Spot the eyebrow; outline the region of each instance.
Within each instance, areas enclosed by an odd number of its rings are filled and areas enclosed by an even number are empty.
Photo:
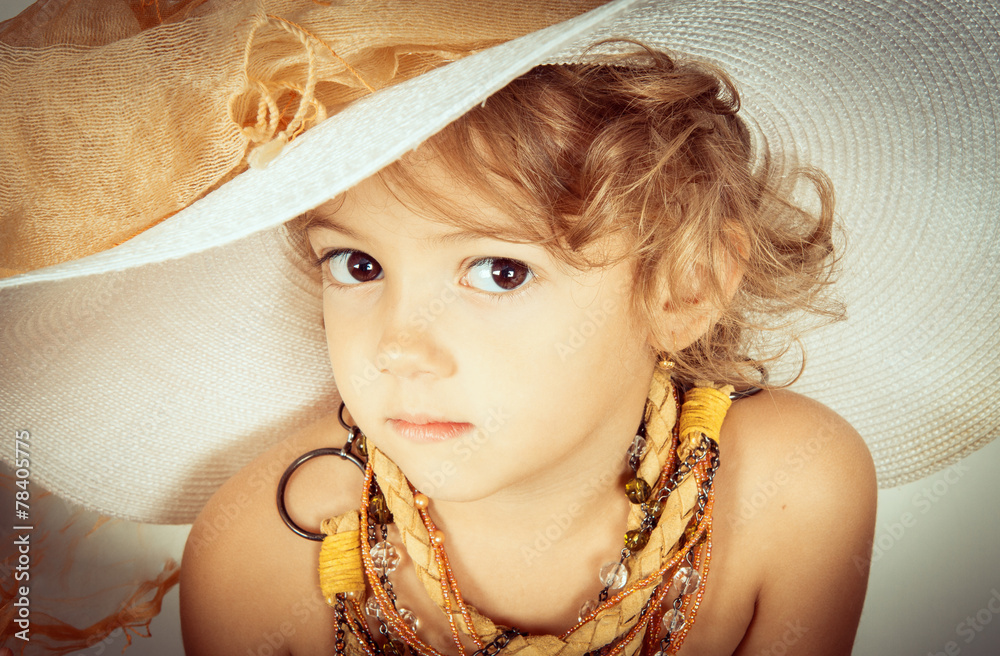
[[[497,239],[498,237],[472,231],[459,229],[454,231],[430,237],[426,240],[432,244],[448,244],[472,241],[478,239]],[[352,239],[365,242],[365,238],[349,228],[340,224],[331,216],[314,216],[309,223],[307,229],[318,227],[341,233]]]

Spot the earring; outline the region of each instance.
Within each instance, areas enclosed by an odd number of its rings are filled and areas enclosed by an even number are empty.
[[[665,371],[669,371],[675,368],[675,363],[666,352],[658,354],[658,360],[657,365],[661,370]]]

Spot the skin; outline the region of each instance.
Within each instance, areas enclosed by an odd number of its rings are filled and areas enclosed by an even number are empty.
[[[655,361],[655,333],[631,316],[629,262],[584,272],[569,268],[539,246],[480,237],[440,238],[457,231],[402,203],[374,177],[319,213],[329,224],[310,231],[310,242],[319,257],[343,248],[363,252],[381,268],[381,276],[353,285],[345,256],[327,258],[324,306],[331,361],[339,389],[357,425],[432,499],[430,512],[445,535],[449,558],[466,601],[497,621],[537,633],[559,633],[574,625],[581,604],[599,593],[598,568],[617,556],[628,510],[623,455],[639,423]],[[849,654],[863,603],[875,514],[875,478],[871,457],[857,433],[830,409],[791,392],[776,391],[734,402],[721,431],[710,577],[697,620],[681,651],[693,655],[773,653],[822,655]],[[333,612],[320,597],[316,573],[319,545],[291,534],[274,510],[274,491],[283,468],[305,450],[343,444],[346,432],[329,416],[265,453],[221,488],[195,523],[185,551],[180,600],[187,654],[330,654],[335,637]],[[309,462],[291,480],[286,502],[294,519],[315,531],[321,520],[358,506],[361,475],[347,464],[328,458]],[[421,638],[446,653],[458,653],[447,637],[447,626],[405,561],[391,577],[400,602],[421,618]],[[477,426],[476,438],[424,444],[402,438],[387,420],[403,413],[422,413]],[[496,222],[501,233],[506,219],[452,184],[446,173],[428,165],[421,180],[453,202]],[[679,349],[709,327],[713,308],[680,317],[665,303],[663,320]],[[482,257],[524,262],[535,274],[513,291],[502,291]],[[546,546],[537,539],[556,522],[561,534]],[[506,262],[506,273],[525,274],[524,269]],[[589,322],[585,340],[570,339]],[[735,287],[739,273],[727,272]]]

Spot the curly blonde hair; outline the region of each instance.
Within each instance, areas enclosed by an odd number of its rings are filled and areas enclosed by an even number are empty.
[[[754,147],[748,127],[738,115],[740,103],[736,87],[722,70],[640,46],[639,52],[602,64],[542,65],[521,76],[437,134],[417,151],[380,172],[382,179],[401,196],[438,209],[443,221],[496,238],[498,227],[461,211],[449,211],[446,201],[420,186],[417,163],[431,156],[472,191],[518,221],[500,230],[502,239],[541,244],[566,263],[579,268],[610,265],[627,258],[634,262],[632,307],[676,364],[675,377],[683,381],[706,379],[743,386],[768,384],[764,369],[798,341],[786,317],[807,312],[829,320],[841,317],[840,305],[820,293],[831,281],[835,263],[832,184],[824,174],[813,169],[777,170],[764,142]],[[698,341],[676,352],[672,346],[663,310],[665,297],[675,313],[713,307],[714,324]],[[812,211],[793,201],[792,190],[803,180],[816,192]],[[612,234],[625,246],[615,250],[589,248]],[[734,294],[726,282],[734,269],[742,275]],[[697,276],[697,293],[691,294],[692,276]]]

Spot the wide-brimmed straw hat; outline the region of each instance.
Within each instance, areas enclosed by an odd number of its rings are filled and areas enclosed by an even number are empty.
[[[683,1],[615,2],[581,13],[595,3],[540,3],[529,17],[515,4],[403,3],[424,32],[422,39],[385,33],[409,22],[348,2],[293,10],[294,3],[244,3],[239,10],[206,3],[158,19],[117,36],[112,28],[102,42],[37,48],[24,36],[0,25],[0,96],[4,105],[1,202],[6,278],[0,281],[0,417],[3,461],[14,465],[14,431],[29,431],[30,479],[71,501],[113,516],[158,523],[189,523],[218,486],[265,448],[339,405],[325,346],[319,284],[284,223],[354,185],[403,155],[517,76],[541,63],[577,61],[594,42],[621,37],[719,64],[733,76],[742,93],[743,113],[776,154],[823,169],[833,181],[848,244],[839,290],[848,307],[848,320],[806,336],[806,372],[793,388],[826,403],[855,425],[872,449],[881,486],[895,486],[933,473],[989,442],[1000,431],[1000,408],[991,391],[1000,384],[1000,285],[1000,190],[997,128],[1000,10],[990,2]],[[98,127],[58,119],[28,92],[56,74],[66,76],[59,91],[84,104]],[[160,146],[142,127],[178,143],[156,188],[184,189],[166,200],[151,201],[128,158],[140,169]],[[75,187],[73,174],[35,151],[83,153],[73,165],[97,167],[99,179],[139,190],[127,198],[92,183]],[[166,126],[148,108],[201,102],[204,95],[216,104],[183,111],[184,123]],[[193,80],[168,62],[194,57],[200,74]],[[101,93],[127,81],[117,106]],[[116,61],[115,79],[87,76]],[[54,193],[63,214],[38,211]],[[96,113],[86,89],[94,89],[105,113]],[[277,69],[286,77],[284,87],[266,76]],[[169,63],[151,67],[142,52]],[[162,49],[168,43],[189,45],[184,51]],[[292,98],[303,111],[278,105]],[[200,143],[224,144],[203,153]]]

